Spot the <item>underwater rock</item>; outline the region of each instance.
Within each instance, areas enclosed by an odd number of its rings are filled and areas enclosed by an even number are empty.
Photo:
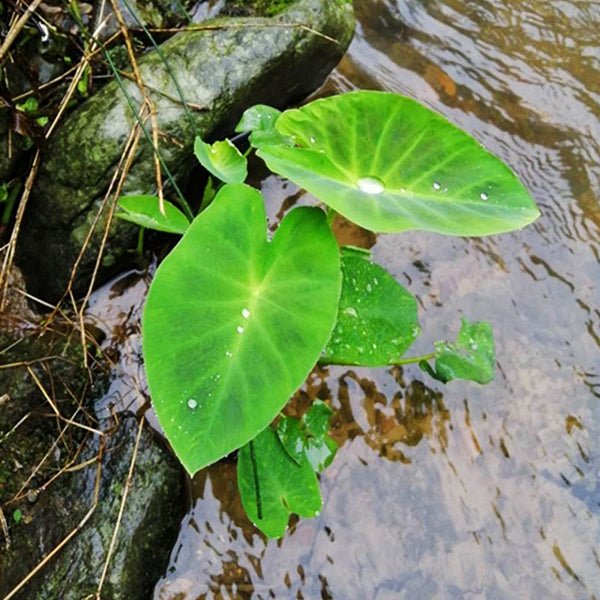
[[[13,596],[18,600],[78,600],[96,593],[116,524],[139,430],[136,417],[125,415],[106,423],[97,423],[88,404],[101,393],[107,377],[93,377],[94,386],[82,364],[83,355],[78,333],[53,323],[43,334],[35,329],[12,335],[0,332],[0,504],[6,527],[0,527],[0,597],[5,597],[47,556],[49,562]],[[172,455],[155,440],[153,433],[144,427],[140,433],[134,469],[118,533],[102,590],[102,597],[117,600],[142,600],[150,597],[154,585],[164,571],[185,508],[185,488],[181,470]],[[53,554],[54,549],[69,536],[67,543]],[[44,396],[43,387],[53,404]]]
[[[303,98],[319,86],[344,53],[353,35],[354,21],[351,3],[338,0],[300,0],[280,15],[269,18],[224,18],[204,23],[198,29],[179,33],[160,47],[179,85],[179,90],[156,50],[144,55],[138,63],[149,96],[155,104],[160,134],[160,153],[176,181],[183,182],[193,162],[192,149],[195,132],[208,140],[230,132],[245,109],[258,102],[281,108]],[[77,109],[63,124],[49,142],[32,195],[18,249],[17,260],[24,272],[31,293],[52,303],[64,293],[73,267],[97,212],[101,215],[75,275],[72,289],[77,297],[86,291],[91,280],[111,202],[102,202],[136,120],[118,81],[112,81]],[[112,222],[100,268],[97,284],[121,269],[131,257],[136,244],[138,227],[117,219]],[[154,156],[151,144],[143,137],[123,189],[123,194],[154,193],[156,189]],[[134,81],[122,81],[123,86],[137,110],[143,99]],[[180,97],[180,90],[190,109],[186,111]]]

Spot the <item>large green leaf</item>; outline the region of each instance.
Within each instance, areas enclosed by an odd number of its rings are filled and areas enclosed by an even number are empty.
[[[495,348],[492,328],[487,322],[471,322],[463,317],[461,328],[455,343],[443,342],[435,342],[436,351],[435,366],[431,367],[426,361],[421,361],[421,368],[426,371],[434,378],[445,383],[454,379],[460,379],[474,381],[482,384],[486,384],[493,380],[495,373]]]
[[[115,215],[124,220],[130,221],[144,227],[156,230],[170,233],[183,234],[186,230],[190,223],[185,215],[173,205],[167,201],[163,201],[164,213],[160,211],[160,201],[158,197],[150,195],[137,195],[133,196],[124,196],[119,198],[118,205],[124,212]]]
[[[194,145],[194,152],[201,165],[205,168],[213,175],[222,181],[228,183],[243,183],[247,176],[247,160],[229,139],[215,142],[211,145],[203,141],[200,137],[196,137]]]
[[[370,366],[384,366],[397,362],[418,336],[420,332],[416,299],[380,266],[371,262],[365,253],[346,250],[342,257],[343,284],[336,324],[330,340],[324,350],[321,362],[327,363]]]
[[[306,456],[303,456],[298,464],[291,459],[281,444],[277,435],[273,429],[268,427],[254,440],[241,449],[238,460],[237,474],[242,503],[247,514],[254,524],[270,538],[280,538],[285,532],[290,514],[295,513],[302,517],[312,518],[319,513],[322,503],[317,477]]]
[[[293,417],[285,416],[281,417],[277,425],[277,433],[282,444],[288,454],[298,465],[302,465],[302,461],[305,456],[315,471],[321,471],[331,463],[338,449],[336,442],[328,435],[329,427],[329,419],[333,413],[325,403],[316,400],[307,413],[300,419]]]
[[[368,229],[385,232],[395,232],[418,229],[447,234],[477,236],[505,232],[525,226],[540,214],[527,191],[508,167],[488,152],[474,139],[442,117],[411,99],[390,93],[361,91],[314,101],[299,109],[284,111],[274,126],[281,134],[293,138],[295,147],[259,140],[258,152],[271,170],[290,179],[349,219]]]
[[[149,292],[143,316],[143,350],[151,395],[160,422],[177,455],[188,471],[193,473],[243,445],[265,428],[304,380],[317,360],[333,328],[341,284],[339,253],[323,212],[318,208],[304,207],[293,210],[284,218],[271,242],[267,240],[265,208],[259,192],[245,185],[231,184],[222,188],[211,205],[193,222],[180,242],[159,267]]]

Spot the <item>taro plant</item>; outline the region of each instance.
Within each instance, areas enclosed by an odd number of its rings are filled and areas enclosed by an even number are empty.
[[[267,235],[265,207],[260,192],[243,183],[247,174],[246,159],[228,139],[211,145],[196,138],[195,153],[202,165],[223,184],[214,196],[211,185],[200,213],[191,223],[176,207],[152,197],[122,198],[123,219],[184,236],[158,268],[149,291],[143,317],[143,351],[151,396],[158,418],[176,454],[191,475],[238,449],[238,482],[244,507],[252,520],[268,537],[282,536],[291,513],[310,518],[320,511],[321,499],[316,473],[331,463],[337,447],[328,435],[330,408],[318,401],[300,420],[280,413],[317,362],[378,367],[416,362],[433,377],[445,382],[458,377],[486,384],[494,377],[495,353],[490,325],[464,319],[456,343],[439,342],[427,357],[402,358],[420,332],[415,298],[362,249],[339,248],[329,225],[335,212],[373,232],[400,232],[417,229],[463,236],[479,236],[511,231],[531,223],[539,214],[534,202],[514,174],[470,136],[419,103],[396,94],[362,91],[314,101],[298,109],[283,111],[258,105],[245,112],[236,131],[249,134],[250,145],[269,168],[310,192],[323,206],[294,208],[285,216],[272,238]]]

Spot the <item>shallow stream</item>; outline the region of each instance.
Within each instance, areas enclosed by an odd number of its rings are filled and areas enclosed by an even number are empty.
[[[295,401],[301,403],[315,397],[330,399],[336,412],[332,431],[342,446],[332,466],[320,476],[324,507],[317,519],[298,521],[281,541],[265,541],[244,518],[236,488],[234,463],[224,462],[198,475],[193,483],[194,498],[172,556],[169,571],[156,587],[154,600],[192,600],[208,598],[333,598],[337,600],[512,600],[519,597],[540,600],[600,599],[600,148],[600,3],[594,1],[470,0],[354,0],[359,28],[349,52],[320,93],[329,94],[356,89],[381,89],[409,95],[441,113],[469,132],[512,167],[535,197],[543,216],[524,231],[481,239],[461,239],[424,233],[376,236],[340,228],[350,242],[372,247],[373,256],[418,298],[423,333],[410,354],[428,353],[435,339],[453,339],[460,325],[460,315],[491,322],[495,330],[498,366],[496,380],[488,386],[453,381],[445,387],[429,379],[415,366],[401,370],[332,368],[315,371]],[[114,326],[132,348],[107,401],[135,405],[144,387],[136,331],[139,308],[128,308],[143,294],[146,283],[132,276],[112,290],[113,300],[97,295],[91,311]],[[310,203],[310,198],[276,176],[265,174],[257,163],[253,177],[266,196],[272,224],[294,204]]]

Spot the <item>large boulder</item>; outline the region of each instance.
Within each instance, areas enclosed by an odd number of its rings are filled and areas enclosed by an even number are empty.
[[[12,597],[17,600],[80,600],[96,592],[107,559],[135,447],[137,454],[124,510],[103,588],[102,598],[117,600],[145,600],[150,597],[154,584],[164,572],[186,504],[184,478],[177,461],[156,439],[150,430],[142,429],[136,446],[139,425],[136,417],[123,415],[113,421],[99,422],[94,418],[91,400],[102,392],[106,379],[103,375],[92,377],[95,382],[91,387],[89,374],[83,367],[83,353],[77,332],[54,321],[44,333],[32,328],[24,334],[0,329],[0,508],[5,518],[0,531],[0,597],[4,598],[47,556],[48,563]],[[69,541],[53,552],[67,537]],[[104,435],[95,434],[92,430],[102,430]]]
[[[160,132],[160,153],[176,181],[183,181],[190,169],[195,131],[207,140],[231,131],[245,109],[258,102],[283,107],[306,96],[319,86],[344,53],[353,35],[354,21],[351,4],[343,0],[299,0],[280,15],[269,18],[224,18],[202,24],[202,29],[179,33],[161,46],[169,68],[157,52],[146,53],[138,63],[148,93],[156,107]],[[130,102],[117,81],[112,81],[77,109],[50,140],[30,202],[18,249],[18,262],[24,271],[31,294],[53,302],[63,294],[76,259],[108,188],[135,120],[129,102],[139,107],[142,95],[133,81],[122,82]],[[136,242],[136,227],[117,219],[112,225],[103,257],[98,282],[122,268]],[[143,138],[122,193],[151,193],[155,191],[155,163],[151,145]],[[79,265],[74,281],[74,291],[77,296],[87,289],[102,239],[104,221],[109,210],[107,205]],[[180,99],[180,89],[187,103],[204,109],[186,111]],[[170,73],[179,81],[179,91]]]

